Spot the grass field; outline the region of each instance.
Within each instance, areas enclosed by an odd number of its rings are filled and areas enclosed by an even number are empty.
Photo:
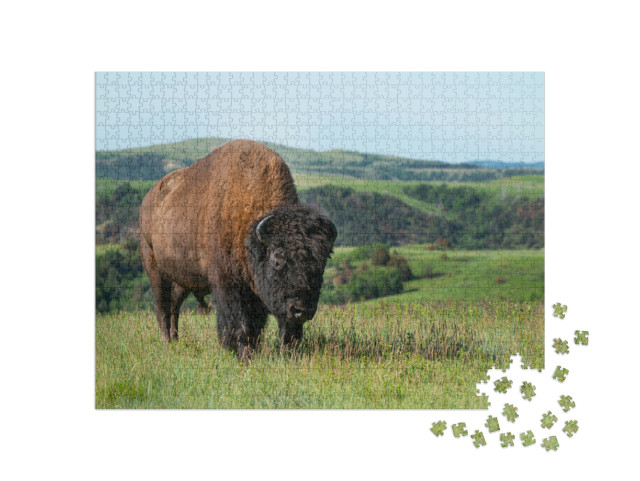
[[[148,311],[96,316],[96,408],[430,408],[486,408],[484,400],[476,396],[475,385],[491,366],[506,366],[510,355],[520,351],[528,365],[541,369],[544,362],[544,321],[542,301],[515,302],[495,300],[491,301],[381,302],[335,307],[321,306],[315,318],[307,324],[302,344],[293,352],[281,352],[274,319],[270,319],[259,351],[249,363],[240,363],[234,354],[218,346],[214,316],[197,316],[187,311],[181,316],[180,341],[167,345],[161,340],[154,315]]]
[[[391,248],[391,253],[396,252],[408,260],[415,278],[405,283],[403,292],[388,298],[395,301],[404,302],[421,301],[427,299],[438,299],[480,301],[484,299],[508,299],[513,301],[540,300],[544,297],[544,250],[481,250],[477,251],[455,250],[428,250],[428,245],[409,245]],[[347,247],[335,248],[331,265],[337,266],[355,248]],[[330,278],[335,274],[335,267],[329,267],[324,275]],[[362,263],[352,262],[352,269],[356,271]],[[367,301],[372,304],[377,301]]]

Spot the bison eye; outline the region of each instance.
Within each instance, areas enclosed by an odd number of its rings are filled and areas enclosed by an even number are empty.
[[[272,257],[271,260],[272,265],[274,269],[278,270],[282,268],[285,263],[284,259],[277,257]]]

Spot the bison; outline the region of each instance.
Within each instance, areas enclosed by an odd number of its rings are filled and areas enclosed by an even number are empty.
[[[285,345],[293,345],[302,338],[304,322],[313,318],[316,311],[326,263],[332,251],[337,232],[334,224],[317,210],[300,203],[289,168],[278,154],[264,145],[248,140],[238,140],[223,145],[188,167],[168,174],[152,187],[143,200],[140,212],[140,250],[143,266],[150,279],[156,316],[163,338],[168,342],[178,338],[179,309],[184,299],[193,291],[202,309],[204,294],[213,293],[217,308],[217,325],[220,342],[245,358],[256,348],[269,312],[277,318],[280,337]]]

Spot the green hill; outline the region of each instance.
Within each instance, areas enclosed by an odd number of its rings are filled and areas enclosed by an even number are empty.
[[[263,143],[280,154],[286,161],[294,175],[315,175],[348,177],[373,180],[437,181],[446,182],[481,182],[501,179],[519,175],[542,175],[545,170],[518,166],[511,168],[502,163],[500,168],[493,168],[470,164],[453,164],[435,160],[418,160],[400,157],[339,150],[319,152],[308,149],[303,149],[267,142]],[[206,155],[212,150],[230,141],[225,138],[205,138],[188,140],[182,142],[127,149],[96,152],[96,177],[124,180],[156,180],[174,170],[186,167]]]

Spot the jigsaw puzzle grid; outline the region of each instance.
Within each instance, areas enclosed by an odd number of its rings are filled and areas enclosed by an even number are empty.
[[[121,149],[207,137],[245,138],[322,151],[336,149],[450,162],[492,159],[513,162],[544,162],[544,74],[540,73],[117,73],[96,73],[96,129],[97,149]]]
[[[326,271],[320,304],[334,306],[339,325],[351,315],[343,306],[398,297],[402,306],[421,302],[435,312],[449,301],[462,310],[465,302],[477,304],[475,313],[507,303],[500,322],[523,322],[510,317],[512,306],[529,303],[517,316],[530,320],[531,346],[540,345],[535,354],[525,354],[527,363],[537,368],[543,365],[544,229],[544,73],[148,73],[112,72],[96,74],[97,306],[99,326],[113,324],[115,312],[153,309],[153,296],[141,268],[137,250],[137,217],[143,194],[165,174],[186,167],[232,139],[250,139],[263,143],[281,155],[292,171],[301,200],[320,207],[338,226],[337,250]],[[505,345],[490,353],[495,341],[467,328],[468,342],[454,342],[434,355],[434,332],[411,332],[410,322],[419,322],[417,311],[409,315],[398,353],[460,360],[491,355],[494,362],[504,363],[515,351]],[[390,351],[377,340],[374,347],[352,346],[378,362]],[[197,302],[190,296],[185,308],[204,312],[214,305],[201,292]],[[120,406],[106,384],[104,401],[103,407]],[[436,329],[448,329],[446,312]],[[316,344],[327,332],[311,337]],[[331,325],[316,323],[320,329],[331,329]],[[278,341],[268,341],[267,353]],[[383,362],[371,369],[387,369]]]

